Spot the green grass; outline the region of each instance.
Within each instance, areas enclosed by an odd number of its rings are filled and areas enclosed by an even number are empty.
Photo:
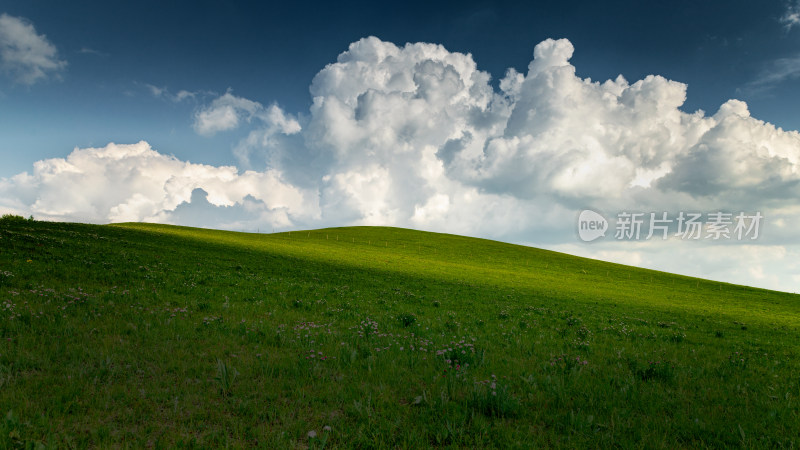
[[[486,240],[392,228],[357,227],[274,234],[248,234],[149,224],[89,225],[5,219],[0,222],[0,447],[268,447],[272,448],[575,447],[667,448],[684,447],[746,447],[797,448],[800,442],[800,296],[656,272]]]

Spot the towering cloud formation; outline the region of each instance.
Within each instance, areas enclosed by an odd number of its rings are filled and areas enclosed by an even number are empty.
[[[520,202],[542,201],[564,205],[599,204],[609,208],[630,206],[665,207],[663,197],[676,195],[695,207],[754,208],[770,200],[798,196],[800,133],[784,131],[750,117],[745,103],[731,99],[712,116],[681,111],[687,93],[684,84],[653,75],[631,84],[621,77],[601,83],[578,77],[569,61],[574,49],[568,40],[548,40],[537,45],[526,76],[509,69],[497,93],[489,85],[489,75],[478,70],[470,55],[447,52],[442,46],[411,43],[402,48],[370,37],[354,44],[316,76],[310,89],[314,99],[310,119],[304,124],[302,149],[287,147],[283,151],[304,153],[306,159],[319,162],[322,198],[347,200],[322,203],[323,214],[358,217],[373,223],[404,223],[413,218],[446,221],[463,206],[468,214],[476,211],[476,202],[487,204],[478,211],[505,201]],[[472,201],[466,202],[463,195],[469,191]]]
[[[418,43],[399,46],[371,37],[356,42],[315,76],[310,89],[314,101],[308,115],[292,116],[276,105],[266,106],[228,92],[195,113],[194,129],[202,136],[246,126],[250,134],[233,148],[246,170],[184,163],[157,153],[144,143],[74,151],[68,158],[37,162],[33,174],[21,174],[0,184],[0,193],[10,206],[39,215],[94,221],[153,220],[181,222],[195,202],[204,208],[219,206],[221,215],[237,215],[226,224],[274,224],[281,227],[362,224],[409,226],[563,247],[574,251],[576,212],[587,205],[610,212],[625,210],[656,211],[762,211],[775,219],[764,243],[797,245],[789,225],[800,216],[792,201],[800,196],[800,133],[782,130],[750,116],[746,103],[730,99],[713,114],[681,111],[687,92],[684,84],[655,75],[630,83],[621,76],[602,82],[579,78],[570,62],[574,50],[570,41],[549,39],[537,45],[525,75],[510,68],[495,90],[469,54],[453,53],[438,45]],[[666,247],[656,257],[640,250],[624,254],[642,263],[665,261]],[[602,250],[613,259],[624,253],[612,241]],[[788,258],[798,251],[793,247],[768,254]],[[765,276],[763,257],[759,270],[750,271],[752,277]]]

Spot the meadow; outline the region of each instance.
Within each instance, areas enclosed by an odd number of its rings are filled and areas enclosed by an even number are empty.
[[[151,224],[93,225],[36,221],[7,216],[0,220],[0,448],[221,448],[423,448],[427,447],[554,448],[797,448],[800,444],[800,296],[652,271],[487,240],[393,228],[353,227],[269,234],[229,232]]]

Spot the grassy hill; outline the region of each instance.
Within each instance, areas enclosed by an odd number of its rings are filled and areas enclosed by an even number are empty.
[[[800,440],[800,296],[668,274],[485,240],[392,228],[356,227],[273,234],[248,234],[149,224],[87,225],[5,219],[0,228],[0,447],[51,446],[345,448],[453,446],[458,447],[761,447],[798,448]]]

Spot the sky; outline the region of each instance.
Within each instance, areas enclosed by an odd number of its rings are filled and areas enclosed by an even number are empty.
[[[800,6],[799,0],[635,2],[405,2],[382,6],[373,2],[300,3],[230,2],[60,2],[4,0],[0,2],[0,213],[32,215],[38,219],[100,223],[144,221],[259,232],[355,225],[387,225],[483,237],[716,280],[800,292],[800,137]],[[587,241],[581,233],[581,211],[595,211],[606,231]]]

